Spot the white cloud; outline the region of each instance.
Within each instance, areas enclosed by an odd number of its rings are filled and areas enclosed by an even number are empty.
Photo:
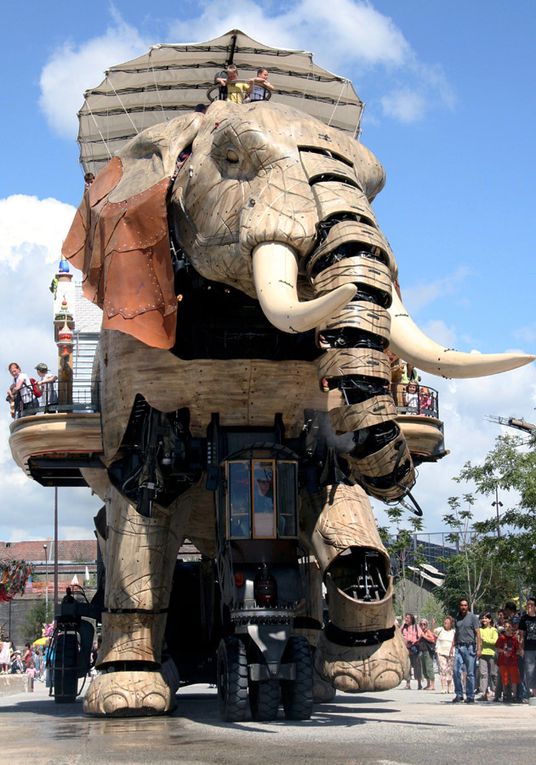
[[[74,210],[72,206],[51,198],[41,200],[36,197],[18,194],[0,200],[0,229],[2,233],[0,240],[0,262],[8,265],[13,269],[19,264],[22,257],[40,258],[45,263],[50,263],[59,259],[62,242],[73,218]]]
[[[380,13],[370,3],[348,0],[333,0],[328,4],[319,0],[304,0],[290,4],[285,11],[275,14],[269,13],[264,5],[245,0],[230,7],[214,2],[202,3],[200,16],[196,19],[173,22],[170,32],[177,40],[203,40],[218,36],[231,29],[237,28],[262,42],[278,47],[313,50],[316,58],[338,65],[357,62],[363,65],[383,65],[401,66],[411,58],[411,48],[401,32],[390,18]]]
[[[427,110],[427,102],[424,96],[420,93],[413,91],[408,88],[403,88],[399,90],[390,92],[381,98],[381,103],[383,112],[386,116],[391,117],[403,123],[412,123],[421,119],[425,114]]]
[[[529,345],[533,345],[536,341],[536,323],[531,323],[514,331],[513,336],[518,340]]]
[[[91,39],[77,46],[68,41],[55,51],[49,61],[42,70],[40,81],[41,92],[40,105],[51,128],[61,136],[73,139],[77,133],[77,112],[82,107],[84,91],[96,86],[103,80],[105,70],[114,65],[134,58],[144,53],[155,40],[149,42],[143,39],[137,30],[123,21],[117,12],[112,9],[113,22],[103,35]]]
[[[163,37],[175,42],[200,41],[216,37],[233,28],[238,28],[272,46],[313,50],[316,63],[345,76],[383,67],[390,78],[393,73],[403,77],[404,83],[385,95],[382,102],[384,115],[403,122],[411,122],[423,117],[431,103],[452,104],[452,94],[444,73],[438,65],[429,65],[420,61],[401,31],[390,17],[375,9],[371,3],[360,0],[333,0],[328,4],[319,0],[301,0],[289,4],[284,11],[272,13],[265,5],[248,0],[242,0],[229,7],[216,1],[201,3],[196,18],[173,21]],[[41,92],[40,105],[51,128],[62,137],[73,138],[77,131],[76,115],[82,104],[84,91],[97,85],[103,80],[105,70],[116,64],[139,56],[160,40],[144,38],[137,29],[125,22],[112,7],[110,25],[103,34],[79,44],[68,41],[55,50],[42,71],[40,81]]]
[[[446,348],[455,348],[457,343],[456,336],[456,332],[454,328],[449,326],[442,320],[434,320],[429,322],[422,328],[426,335],[427,335],[438,343]]]
[[[269,14],[264,5],[245,0],[230,8],[217,2],[205,2],[197,19],[173,22],[170,32],[175,41],[187,39],[204,40],[218,36],[231,29],[237,28],[275,47],[286,47],[313,51],[315,60],[321,65],[344,76],[382,67],[389,77],[396,76],[404,81],[380,99],[384,115],[404,123],[414,122],[422,118],[432,105],[453,106],[454,94],[440,65],[423,63],[391,18],[375,9],[371,3],[358,0],[333,0],[328,4],[320,0],[302,0],[289,5],[284,12]],[[375,119],[374,108],[367,118]],[[263,30],[256,35],[253,30]]]
[[[405,304],[411,312],[416,312],[428,305],[434,302],[437,298],[455,294],[471,274],[471,270],[463,265],[451,273],[432,281],[428,280],[409,287],[404,287],[402,291],[403,300]]]

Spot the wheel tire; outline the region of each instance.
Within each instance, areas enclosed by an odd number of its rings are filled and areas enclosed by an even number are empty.
[[[281,693],[280,684],[278,680],[271,679],[258,682],[251,682],[249,688],[249,694],[252,719],[258,721],[270,721],[276,719],[278,714]]]
[[[284,663],[294,663],[296,670],[295,680],[282,681],[282,700],[286,719],[293,720],[306,720],[310,718],[313,708],[313,667],[311,650],[307,638],[296,636],[289,638],[283,657]]]
[[[248,683],[247,674],[247,660],[245,646],[238,638],[231,636],[221,640],[217,652],[217,683],[220,718],[228,722],[239,722],[244,720],[246,715]]]

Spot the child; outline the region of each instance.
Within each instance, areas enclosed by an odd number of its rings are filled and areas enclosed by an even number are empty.
[[[503,690],[503,700],[506,704],[511,701],[516,701],[517,691],[517,687],[520,681],[518,665],[518,656],[520,653],[520,645],[518,640],[514,634],[514,628],[512,622],[508,620],[504,624],[504,631],[499,637],[496,644],[498,655],[497,663],[502,682]]]

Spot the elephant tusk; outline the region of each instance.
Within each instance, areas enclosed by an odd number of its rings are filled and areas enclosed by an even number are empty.
[[[314,300],[303,302],[299,301],[297,290],[298,269],[297,256],[288,245],[273,242],[257,245],[253,252],[253,278],[259,302],[264,313],[270,323],[284,332],[293,333],[305,332],[321,325],[325,319],[338,311],[353,299],[356,293],[356,287],[351,284],[344,285]]]
[[[391,316],[391,327],[390,348],[394,353],[423,371],[447,378],[468,378],[485,376],[503,372],[520,367],[534,360],[535,356],[523,354],[492,354],[464,353],[443,347],[425,335],[414,322],[394,289],[393,298],[389,312]]]

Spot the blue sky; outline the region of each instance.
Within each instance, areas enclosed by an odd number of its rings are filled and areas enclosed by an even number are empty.
[[[152,43],[202,41],[236,26],[265,44],[311,49],[318,64],[351,78],[366,107],[362,139],[376,154],[387,171],[387,186],[375,203],[376,214],[397,256],[404,299],[419,324],[438,341],[465,351],[536,350],[536,319],[534,314],[535,142],[536,4],[493,0],[458,3],[386,0],[367,3],[345,0],[276,3],[234,2],[231,12],[221,3],[115,1],[80,2],[27,0],[25,4],[4,3],[0,36],[3,54],[0,94],[2,156],[0,178],[0,280],[3,334],[2,365],[8,386],[7,363],[16,358],[27,371],[39,361],[54,362],[48,286],[64,235],[82,192],[82,173],[77,160],[76,117],[84,89],[100,83],[105,68],[145,52]],[[536,373],[533,365],[500,377],[464,382],[426,380],[438,389],[450,456],[438,465],[423,466],[415,493],[425,511],[428,530],[440,530],[447,497],[457,490],[451,479],[466,459],[479,460],[491,446],[499,428],[485,421],[485,414],[516,415],[535,421]],[[9,419],[5,411],[0,418],[0,490],[2,497],[0,539],[37,538],[51,534],[52,491],[33,484],[12,464],[7,445]],[[62,536],[88,535],[97,501],[82,490],[60,493],[60,520]],[[486,499],[476,510],[483,517],[491,510]]]

